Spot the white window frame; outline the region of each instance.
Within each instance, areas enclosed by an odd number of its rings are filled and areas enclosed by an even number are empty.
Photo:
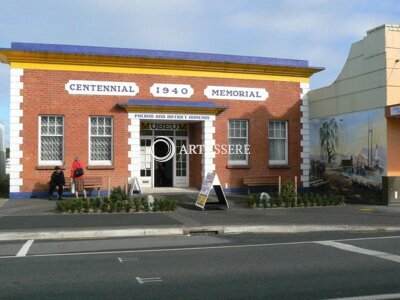
[[[237,121],[242,121],[246,122],[246,143],[244,144],[248,145],[249,137],[249,120],[245,119],[232,119],[228,120],[228,164],[229,165],[248,165],[249,155],[250,154],[246,154],[246,159],[244,160],[232,160],[230,159],[229,150],[229,142],[230,138],[241,139],[245,139],[242,137],[230,137],[230,122]],[[244,148],[243,151],[245,150]]]
[[[41,166],[54,166],[58,165],[59,166],[64,164],[64,160],[65,132],[65,119],[64,115],[54,115],[48,114],[50,115],[39,115],[38,118],[38,125],[39,123],[38,130],[38,143],[39,147],[38,158],[38,164]],[[42,160],[41,158],[42,146],[41,139],[42,135],[41,131],[42,125],[42,117],[61,117],[63,122],[62,143],[62,160]],[[53,135],[56,136],[61,136],[59,135]]]
[[[270,141],[274,139],[279,140],[285,140],[285,159],[283,160],[275,160],[269,159],[269,164],[272,165],[287,165],[288,163],[288,121],[286,120],[270,120],[268,123],[268,131],[267,129],[268,137],[268,153],[269,151],[269,145]],[[276,137],[271,138],[269,133],[270,125],[274,122],[284,123],[285,125],[285,138],[274,138]],[[269,156],[270,158],[270,153]]]
[[[88,158],[89,166],[112,166],[113,164],[114,152],[114,118],[111,116],[89,116],[88,121],[88,141],[89,147]],[[91,160],[91,146],[92,148],[91,141],[91,136],[92,138],[91,131],[91,118],[110,118],[111,120],[111,160]],[[94,137],[109,137],[109,135],[105,135],[101,136],[98,135],[94,135]]]

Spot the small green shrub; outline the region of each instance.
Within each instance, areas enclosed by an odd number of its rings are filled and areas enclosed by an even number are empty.
[[[135,211],[138,212],[140,211],[141,204],[141,200],[139,198],[136,198],[135,197],[134,202]]]
[[[158,199],[155,199],[153,205],[153,212],[161,211],[160,210],[160,204],[162,200]]]
[[[57,213],[58,212],[59,213],[64,212],[64,207],[62,203],[62,201],[58,200],[57,200],[55,209]]]
[[[116,212],[121,212],[123,209],[123,202],[120,200],[119,200],[115,202],[115,208]]]
[[[281,189],[281,193],[280,195],[285,206],[286,207],[290,207],[288,206],[294,207],[295,205],[296,190],[295,189],[294,183],[290,181],[287,181],[283,183]]]
[[[165,210],[168,211],[175,211],[177,208],[177,201],[176,201],[172,199],[165,199],[165,203],[166,203],[165,205],[167,209]]]
[[[254,204],[254,198],[253,194],[249,194],[247,197],[247,204],[248,208],[253,208]]]
[[[111,213],[115,212],[116,208],[116,203],[112,201],[110,201],[109,206],[108,212]]]
[[[128,199],[129,198],[126,192],[119,186],[113,188],[110,194],[110,198],[111,202],[124,201]]]
[[[106,202],[103,200],[100,206],[100,209],[102,213],[107,212],[108,210],[108,202]]]
[[[282,205],[282,198],[279,194],[275,193],[273,194],[272,194],[271,198],[271,202],[272,206],[279,207],[283,206]]]
[[[131,210],[133,206],[133,201],[131,200],[127,200],[127,202],[125,204],[125,212],[129,213]]]
[[[144,198],[141,199],[141,204],[145,212],[148,212],[150,208],[149,209],[149,204],[147,200]]]
[[[87,213],[89,213],[90,209],[90,204],[88,200],[84,199],[82,202],[82,212]]]

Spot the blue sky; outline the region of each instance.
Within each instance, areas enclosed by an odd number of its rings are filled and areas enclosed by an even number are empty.
[[[0,47],[9,48],[12,41],[85,45],[186,51],[301,59],[308,60],[312,66],[325,66],[326,70],[313,76],[311,83],[311,89],[327,85],[333,82],[339,73],[346,59],[351,43],[362,39],[368,30],[384,23],[399,23],[400,9],[400,0],[339,0],[335,1],[315,0],[282,0],[278,1],[266,0],[262,1],[252,0],[101,0],[38,0],[32,1],[10,0],[0,0]],[[0,64],[0,119],[9,129],[9,65]],[[5,140],[8,146],[8,133]]]

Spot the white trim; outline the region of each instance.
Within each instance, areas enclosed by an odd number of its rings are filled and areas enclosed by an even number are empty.
[[[309,83],[300,83],[301,92],[300,97],[302,104],[300,107],[300,110],[302,114],[300,121],[302,125],[301,134],[301,140],[300,144],[302,148],[301,156],[302,160],[301,169],[303,174],[301,177],[301,181],[304,187],[309,187],[310,159],[310,146],[309,123],[309,89],[310,91]]]
[[[21,177],[21,173],[23,170],[23,166],[21,163],[21,158],[23,158],[23,152],[20,147],[23,143],[23,138],[20,136],[23,125],[21,122],[21,116],[23,116],[23,111],[21,108],[20,104],[23,103],[23,96],[21,96],[21,91],[23,88],[23,82],[21,81],[21,77],[24,73],[24,69],[19,69],[11,68],[10,71],[10,137],[10,157],[13,159],[10,159],[10,192],[20,192],[20,188],[24,182]]]

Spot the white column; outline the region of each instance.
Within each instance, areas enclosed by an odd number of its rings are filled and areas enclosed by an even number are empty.
[[[21,119],[23,115],[23,111],[20,106],[23,101],[23,96],[21,96],[21,91],[23,88],[23,82],[21,82],[21,76],[23,76],[23,69],[19,69],[11,68],[10,71],[10,193],[16,193],[20,192],[20,188],[23,184],[23,181],[21,177],[21,173],[23,170],[23,166],[21,163],[21,159],[23,156],[23,152],[20,147],[23,143],[23,138],[21,137],[21,133],[23,126]]]
[[[301,92],[300,97],[302,103],[300,109],[302,113],[301,122],[302,126],[301,131],[301,143],[302,149],[301,156],[302,160],[301,169],[302,171],[301,180],[303,187],[309,187],[309,176],[310,164],[309,155],[310,157],[309,150],[310,145],[309,142],[310,138],[309,131],[309,98],[308,94],[309,90],[309,83],[300,83]]]
[[[216,169],[214,162],[215,154],[214,148],[215,142],[214,136],[215,130],[214,124],[215,116],[211,116],[213,117],[209,120],[202,121],[202,142],[204,146],[205,150],[202,159],[202,180],[203,182],[208,172],[214,172]]]
[[[129,146],[130,144],[130,151],[128,152],[128,156],[130,159],[130,164],[128,165],[128,169],[130,172],[130,176],[131,178],[135,177],[139,178],[140,174],[140,119],[134,118],[132,113],[129,113],[128,116],[131,121],[129,127],[128,125],[128,130],[130,134],[128,141]]]

